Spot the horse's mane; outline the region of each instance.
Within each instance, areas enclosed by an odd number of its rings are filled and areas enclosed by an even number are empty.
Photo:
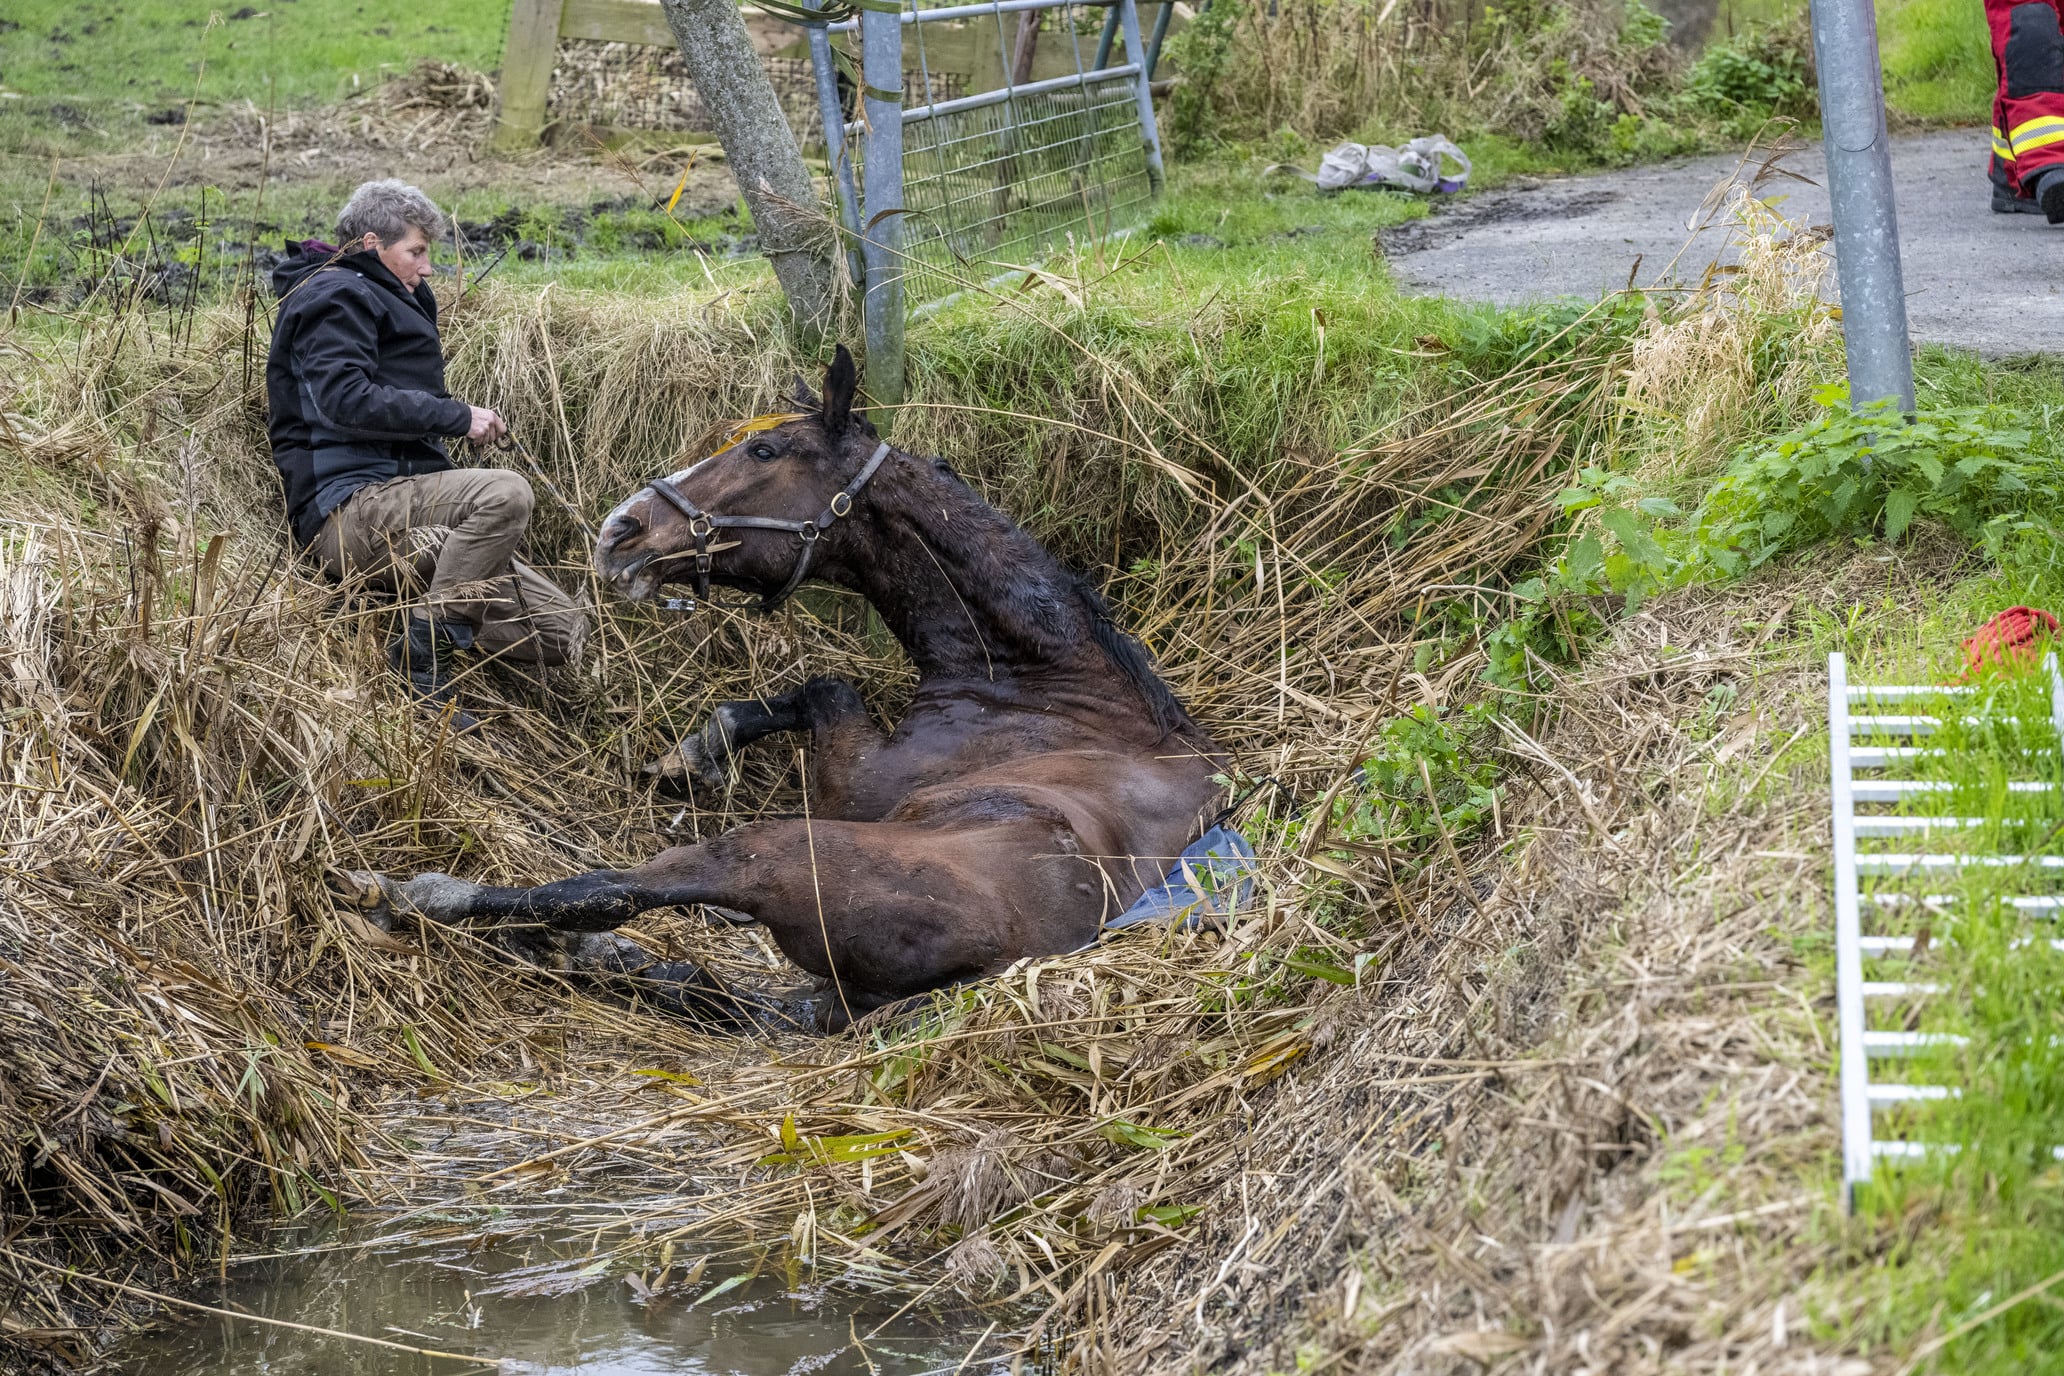
[[[1115,623],[1110,606],[1099,590],[1088,579],[1075,575],[1072,582],[1090,620],[1093,638],[1108,660],[1140,695],[1163,738],[1195,724],[1158,672],[1141,643]]]
[[[1032,538],[1006,513],[990,504],[944,457],[932,457],[928,463],[934,474],[952,483],[1001,522],[1002,528],[1026,540],[1047,566],[1046,571],[1063,595],[1072,594],[1090,626],[1092,639],[1115,670],[1137,692],[1162,738],[1195,725],[1192,719],[1160,675],[1142,644],[1117,624],[1111,606],[1094,583],[1066,568],[1042,543]]]

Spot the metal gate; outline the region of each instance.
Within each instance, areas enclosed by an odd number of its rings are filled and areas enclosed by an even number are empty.
[[[811,27],[810,46],[829,159],[837,180],[841,220],[858,250],[851,267],[863,290],[867,390],[875,404],[896,405],[903,395],[905,314],[912,302],[939,300],[980,283],[1001,267],[1028,265],[1071,234],[1079,241],[1106,237],[1137,222],[1162,183],[1162,162],[1149,82],[1152,60],[1142,38],[1136,0],[1009,0],[926,6],[923,0],[851,0],[858,18]],[[940,25],[994,27],[1004,84],[998,88],[942,101],[932,79],[926,31]],[[1003,18],[1031,12],[1064,45],[1072,70],[1043,80],[1014,82],[1012,41]],[[847,120],[830,35],[855,32],[861,47],[858,118]],[[905,68],[922,79],[921,104],[905,101]],[[1156,49],[1173,5],[1164,3],[1156,28]],[[1114,44],[1122,38],[1126,62],[1112,63]]]

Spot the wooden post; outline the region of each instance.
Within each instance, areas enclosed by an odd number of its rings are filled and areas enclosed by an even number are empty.
[[[548,117],[549,88],[560,29],[563,0],[512,0],[510,20],[498,90],[495,128],[490,139],[490,147],[501,151],[531,148],[539,142]]]

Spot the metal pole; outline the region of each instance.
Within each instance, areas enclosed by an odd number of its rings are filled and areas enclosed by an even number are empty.
[[[1120,10],[1118,5],[1114,4],[1107,10],[1105,20],[1099,39],[1092,70],[1100,70],[1109,65],[1109,59],[1119,26],[1120,18]]]
[[[1128,55],[1139,67],[1137,78],[1137,96],[1142,140],[1145,153],[1151,190],[1158,195],[1165,179],[1157,125],[1147,69],[1146,51],[1142,37],[1135,0],[1119,0],[1120,17]]]
[[[828,31],[821,25],[811,25],[807,31],[810,52],[826,146],[827,160],[834,174],[841,221],[846,233],[846,254],[850,273],[855,284],[864,282],[860,253],[858,202],[853,170],[846,146],[844,112],[839,99],[835,66]],[[814,10],[822,7],[818,0],[808,0],[808,7]]]
[[[1147,77],[1150,82],[1153,78],[1170,24],[1173,8],[1173,0],[1163,0],[1148,41],[1148,52],[1145,64]],[[1203,7],[1208,10],[1209,0],[1203,0]]]
[[[1913,413],[1915,398],[1873,0],[1811,0],[1811,18],[1818,71],[1845,345],[1853,408],[1891,399],[1902,413]]]
[[[863,106],[867,120],[862,238],[865,273],[863,316],[866,348],[865,377],[869,400],[876,406],[896,406],[902,401],[904,370],[904,311],[901,256],[903,185],[902,26],[899,11],[865,7],[861,16],[863,87]]]

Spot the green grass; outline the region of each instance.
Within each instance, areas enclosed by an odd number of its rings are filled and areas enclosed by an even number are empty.
[[[1988,121],[1997,79],[1982,0],[1887,0],[1879,9],[1880,37],[1888,109],[1918,122],[1972,123]]]
[[[9,0],[0,32],[0,88],[47,110],[54,105],[68,106],[70,117],[87,126],[133,121],[196,97],[210,103],[252,102],[262,107],[308,105],[339,99],[427,56],[477,69],[499,68],[509,0],[439,0],[434,5],[398,0],[273,0],[237,5],[188,0],[125,4],[115,0]]]
[[[1982,0],[1883,0],[1876,8],[1887,109],[1896,119],[1914,123],[1962,125],[1988,120],[1996,77]],[[1807,10],[1804,0],[1724,0],[1709,41],[1719,43],[1754,26],[1773,27],[1801,21]]]

